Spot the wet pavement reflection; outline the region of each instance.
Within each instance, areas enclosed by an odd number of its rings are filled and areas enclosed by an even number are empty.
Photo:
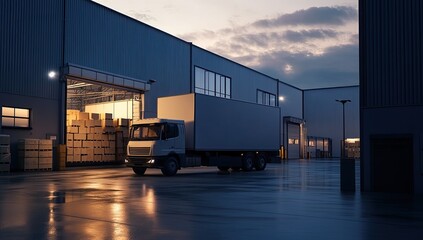
[[[203,168],[182,169],[175,177],[163,177],[160,170],[148,169],[145,176],[135,176],[130,168],[121,167],[89,169],[76,169],[59,172],[43,172],[0,174],[0,239],[423,239],[423,198],[418,196],[359,192],[359,162],[356,163],[357,193],[341,193],[339,189],[339,159],[322,160],[295,160],[285,161],[280,164],[268,164],[266,171],[254,172],[232,172],[224,175],[215,168]]]

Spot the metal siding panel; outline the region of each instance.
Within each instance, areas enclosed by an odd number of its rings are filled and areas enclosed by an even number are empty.
[[[0,37],[2,52],[0,56],[0,77],[1,81],[0,88],[0,92],[46,98],[57,99],[58,95],[59,84],[57,80],[49,80],[46,73],[50,70],[59,71],[62,63],[62,35],[63,1],[51,0],[32,0],[18,1],[8,0],[6,1],[1,1],[0,14],[0,23],[2,27],[2,33]]]
[[[93,2],[85,0],[67,1],[66,38],[65,43],[66,49],[65,62],[79,65],[141,80],[155,79],[156,81],[146,96],[145,106],[148,116],[154,117],[156,112],[156,97],[161,96],[177,95],[190,92],[190,44],[161,31]]]
[[[373,1],[364,1],[360,4],[363,6],[362,11],[361,20],[365,19],[365,31],[361,44],[365,45],[366,51],[362,53],[361,61],[365,58],[365,72],[360,76],[366,76],[362,83],[363,98],[363,107],[370,107],[398,106],[419,105],[423,104],[422,89],[422,36],[422,3],[417,0],[411,0],[407,1],[399,0],[375,0]]]

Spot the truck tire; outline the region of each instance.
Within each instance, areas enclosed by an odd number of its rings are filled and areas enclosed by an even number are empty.
[[[134,173],[138,175],[144,175],[145,171],[146,173],[146,168],[144,167],[134,167],[132,168]]]
[[[224,172],[229,170],[229,167],[217,166],[217,167],[220,171],[224,171]]]
[[[255,168],[257,171],[261,171],[265,169],[266,167],[267,159],[265,154],[258,154],[255,160],[254,166],[255,164]]]
[[[245,153],[242,159],[242,167],[240,167],[244,170],[242,171],[251,171],[253,169],[254,165],[254,155],[250,153],[247,153],[246,155]]]
[[[166,161],[164,165],[161,169],[162,174],[166,176],[172,176],[176,174],[178,170],[178,166],[176,158],[171,156]]]

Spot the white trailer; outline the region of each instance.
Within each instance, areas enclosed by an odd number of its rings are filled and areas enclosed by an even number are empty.
[[[164,175],[174,175],[181,167],[208,166],[217,166],[220,170],[237,169],[241,168],[245,171],[255,170],[264,170],[269,159],[277,156],[280,148],[280,111],[279,107],[274,107],[192,93],[190,94],[158,98],[158,119],[145,119],[133,122],[127,150],[126,165],[132,167],[135,173],[143,175],[147,168],[160,168]]]

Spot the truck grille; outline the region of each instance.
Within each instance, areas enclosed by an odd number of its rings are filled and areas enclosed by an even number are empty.
[[[132,155],[148,156],[150,153],[150,147],[129,147],[129,154]]]

